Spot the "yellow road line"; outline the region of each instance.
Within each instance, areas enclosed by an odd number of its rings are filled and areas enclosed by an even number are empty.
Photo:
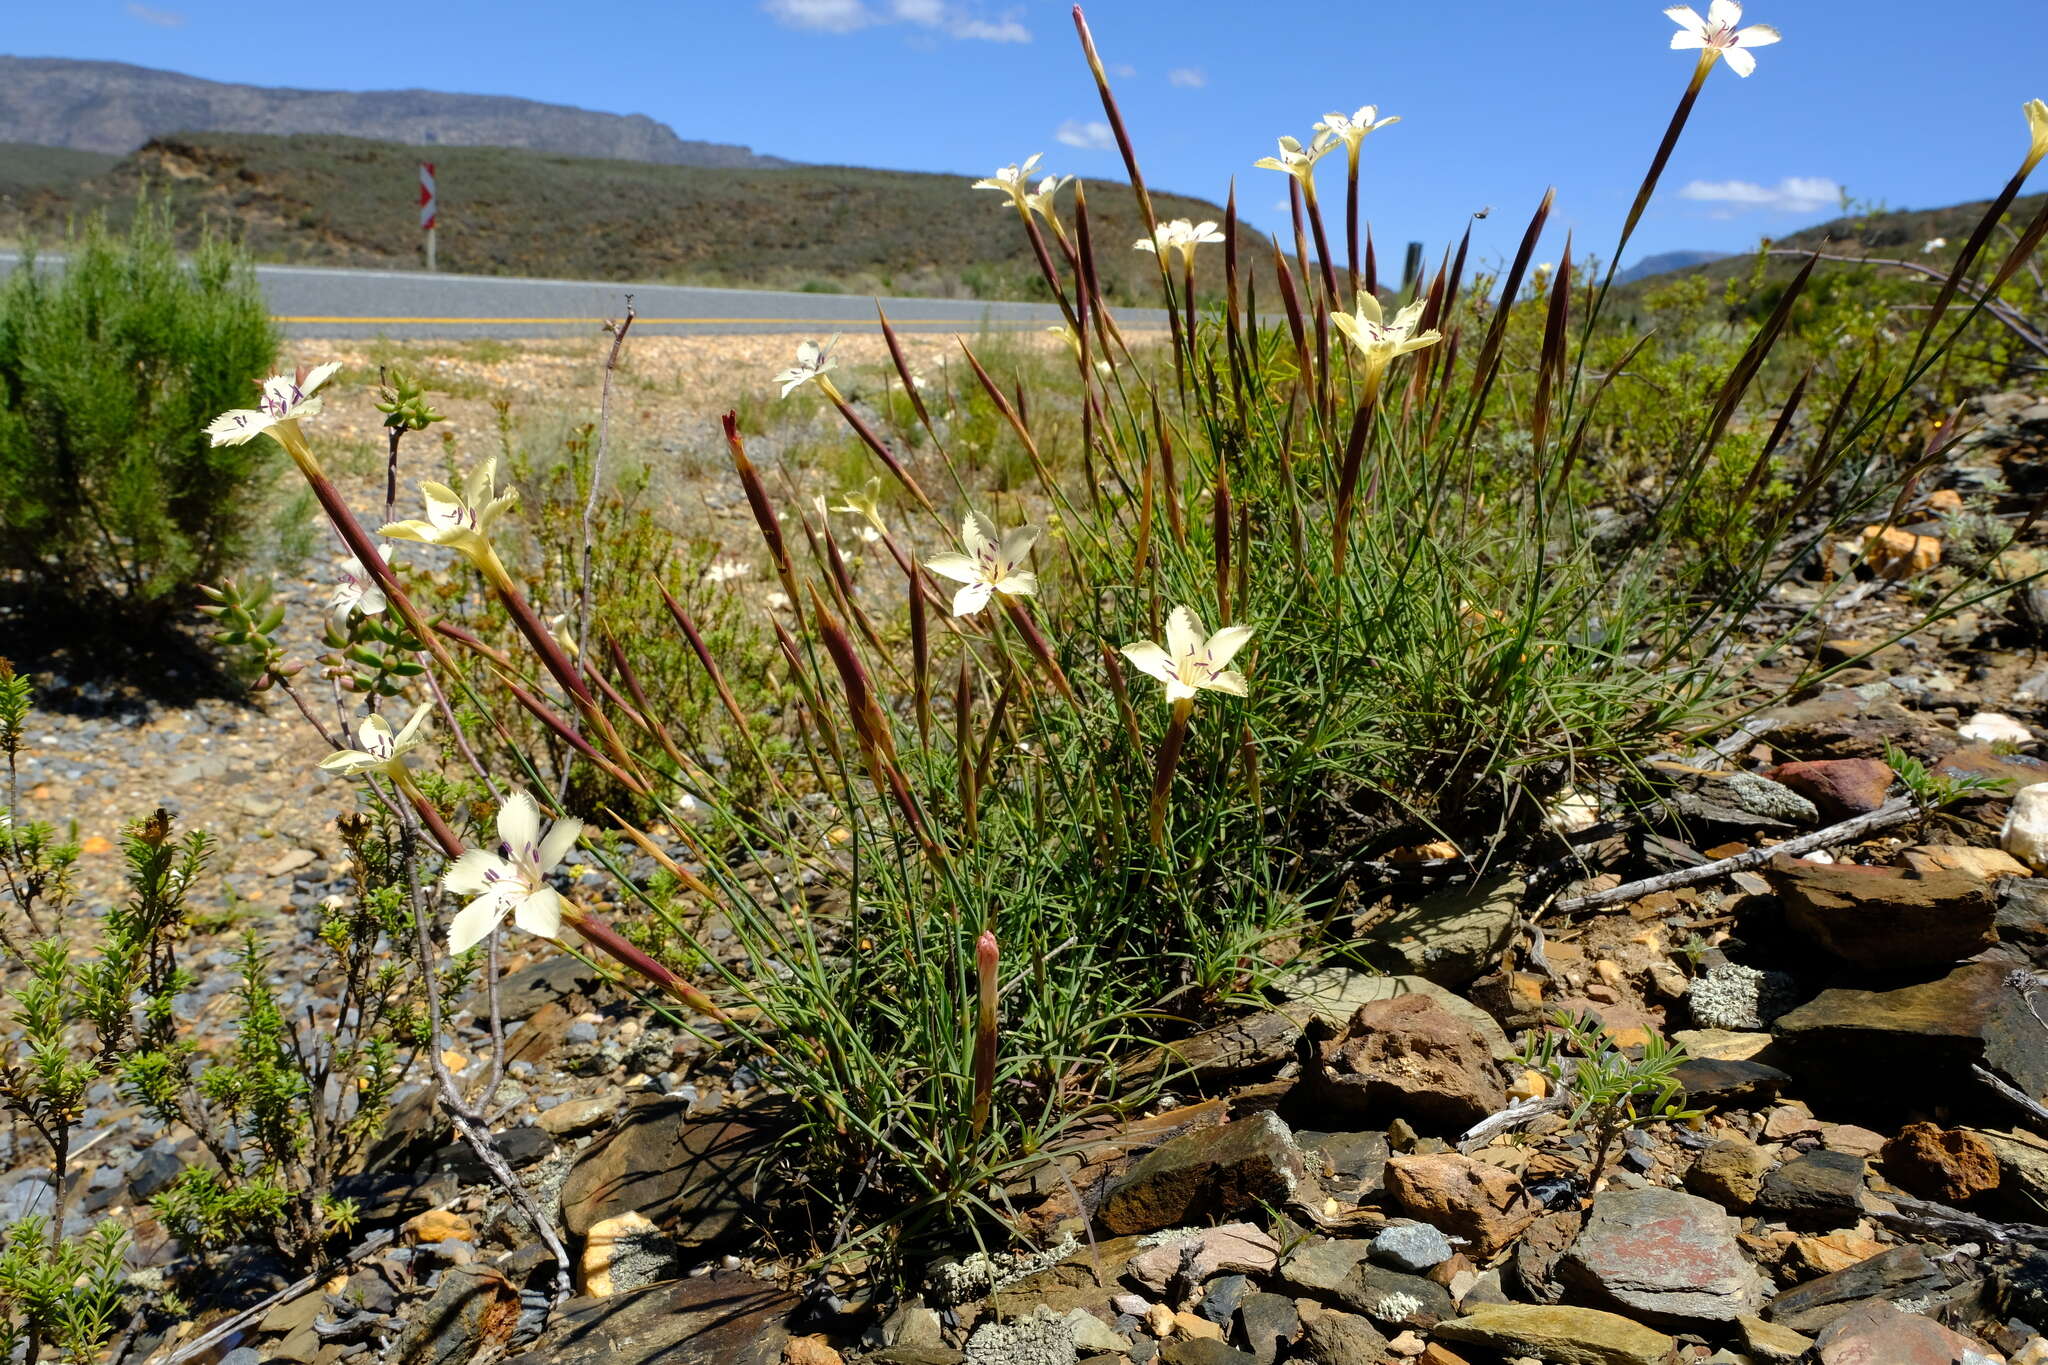
[[[565,325],[600,325],[608,319],[591,317],[413,317],[274,315],[272,320],[279,323],[357,325],[519,325],[542,324]],[[640,316],[635,319],[636,325],[728,325],[732,324],[783,325],[847,328],[880,327],[877,322],[858,320],[760,318],[668,318]],[[1055,326],[1048,321],[1029,319],[899,318],[890,320],[893,326],[917,325],[1008,326]]]

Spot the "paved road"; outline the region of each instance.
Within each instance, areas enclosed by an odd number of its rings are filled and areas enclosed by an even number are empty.
[[[637,309],[636,331],[678,334],[852,332],[876,327],[876,300],[865,296],[693,287],[284,266],[258,266],[257,275],[277,319],[289,335],[332,337],[527,337],[561,335],[594,328],[605,318],[622,316],[629,292]],[[1040,329],[1061,321],[1057,307],[1039,304],[904,298],[880,299],[892,325],[903,331],[942,332]],[[1118,315],[1127,326],[1164,328],[1166,316],[1157,310],[1133,310]],[[0,251],[0,271],[14,268],[19,258],[14,252]],[[38,259],[55,265],[62,258],[45,256]]]

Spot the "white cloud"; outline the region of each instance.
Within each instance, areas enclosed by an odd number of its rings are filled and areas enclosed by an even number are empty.
[[[1032,41],[1031,31],[1015,18],[1006,18],[996,21],[963,18],[952,21],[947,27],[951,36],[962,39],[1010,43],[1028,43]]]
[[[763,7],[777,22],[789,27],[841,33],[854,31],[876,22],[876,16],[870,12],[861,0],[765,0]]]
[[[1105,121],[1086,121],[1070,119],[1061,124],[1054,135],[1058,142],[1071,147],[1095,150],[1108,149],[1115,145],[1112,130]]]
[[[1197,89],[1206,86],[1208,78],[1204,69],[1196,67],[1174,68],[1168,72],[1167,78],[1170,85],[1180,88]]]
[[[871,27],[898,23],[964,40],[1015,43],[1031,42],[1032,34],[1023,23],[1008,15],[998,19],[982,18],[951,0],[763,0],[762,9],[786,27],[834,33],[848,33]]]
[[[180,12],[153,8],[143,4],[130,2],[125,7],[126,13],[132,18],[149,25],[162,28],[175,28],[185,26],[188,17]]]
[[[1123,79],[1134,78],[1138,73],[1135,66],[1127,62],[1111,63],[1107,69],[1110,75]]]
[[[1840,207],[1843,190],[1837,182],[1827,177],[1794,177],[1782,178],[1774,187],[1741,180],[1713,181],[1693,180],[1678,190],[1681,198],[1719,206],[1721,217],[1756,210],[1771,212],[1808,214]]]

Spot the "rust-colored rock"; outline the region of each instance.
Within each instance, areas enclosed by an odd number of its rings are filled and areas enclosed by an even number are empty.
[[[1545,1210],[1523,1192],[1518,1177],[1507,1170],[1455,1154],[1396,1156],[1387,1163],[1387,1187],[1403,1214],[1422,1220],[1453,1236],[1467,1239],[1469,1255],[1484,1260],[1505,1247]]]
[[[1954,1203],[1997,1188],[2001,1178],[1997,1153],[1985,1139],[1966,1129],[1942,1129],[1931,1123],[1917,1122],[1907,1125],[1882,1148],[1884,1175],[1896,1184],[1921,1198]]]
[[[1916,534],[1897,527],[1868,526],[1864,528],[1861,539],[1866,560],[1879,576],[1890,579],[1901,579],[1924,573],[1939,565],[1942,557],[1942,543],[1938,538]]]
[[[1400,1117],[1419,1127],[1459,1131],[1506,1106],[1507,1096],[1485,1038],[1474,1028],[1426,995],[1402,995],[1361,1005],[1340,1033],[1317,1044],[1304,1080],[1311,1094],[1347,1116]]]
[[[1784,763],[1766,770],[1762,775],[1808,798],[1823,817],[1832,822],[1880,808],[1895,776],[1889,764],[1876,758],[1848,758]]]

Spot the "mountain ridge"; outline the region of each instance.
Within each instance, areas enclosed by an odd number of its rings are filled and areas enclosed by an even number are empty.
[[[426,90],[326,91],[220,82],[176,72],[115,62],[0,55],[0,141],[124,155],[155,138],[193,130],[291,135],[329,133],[435,147],[506,146],[541,152],[670,165],[744,169],[786,167],[794,163],[737,145],[684,139],[666,124],[642,114],[614,114],[516,97]]]

